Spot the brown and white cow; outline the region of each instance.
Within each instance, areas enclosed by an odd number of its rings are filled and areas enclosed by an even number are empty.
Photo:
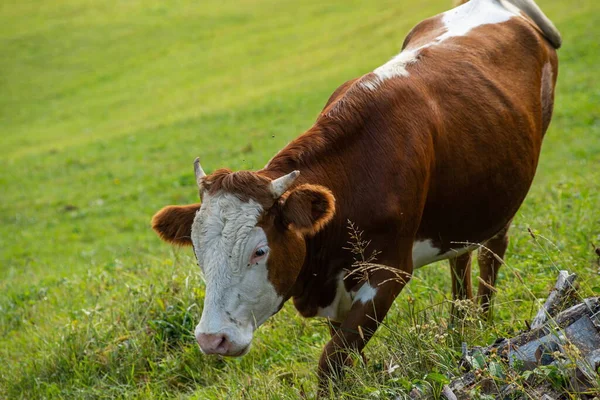
[[[474,0],[420,23],[409,33],[399,54],[370,73],[341,85],[332,95],[313,126],[283,149],[261,170],[232,172],[223,168],[206,176],[196,160],[195,171],[202,204],[165,207],[155,215],[151,224],[163,240],[180,245],[192,245],[206,282],[206,297],[196,336],[203,353],[239,356],[248,352],[255,329],[279,310],[290,297],[303,317],[326,316],[336,326],[319,362],[321,382],[345,363],[348,349],[362,350],[415,268],[449,258],[455,298],[471,297],[470,252],[481,244],[502,257],[507,247],[507,227],[527,194],[534,177],[543,137],[551,120],[560,34],[532,0]],[[346,249],[349,238],[346,221],[352,221],[370,241],[369,251],[378,250],[377,262],[391,268],[373,270],[366,281],[349,272],[353,267],[353,254]],[[500,263],[486,251],[479,253],[480,276],[488,283],[478,285],[483,307],[488,306]]]

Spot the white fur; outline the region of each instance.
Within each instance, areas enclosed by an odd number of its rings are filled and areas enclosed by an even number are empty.
[[[416,57],[419,50],[428,46],[423,46],[415,49],[406,49],[397,55],[385,64],[379,67],[372,72],[381,80],[392,78],[396,76],[409,76],[406,66],[417,61]]]
[[[472,0],[460,6],[448,11],[443,14],[442,20],[447,30],[445,33],[436,38],[436,42],[439,43],[451,37],[464,36],[473,29],[483,25],[494,24],[498,24],[507,21],[516,15],[504,7],[498,1],[492,0]]]
[[[478,245],[470,245],[462,247],[459,244],[456,249],[450,250],[444,253],[440,253],[440,249],[433,246],[432,240],[428,239],[427,240],[417,241],[413,243],[412,255],[413,261],[413,268],[416,269],[431,263],[461,255],[467,252],[475,249]]]
[[[510,10],[506,8],[496,0],[472,0],[464,4],[442,14],[442,21],[446,31],[431,42],[416,48],[412,48],[408,47],[386,63],[373,71],[374,78],[366,76],[361,80],[360,85],[368,90],[373,91],[377,89],[381,83],[388,79],[396,77],[406,77],[410,75],[406,67],[418,61],[419,54],[422,49],[440,44],[449,38],[459,36],[465,36],[473,29],[483,25],[496,24],[504,22],[515,16],[518,11],[515,7],[509,6]]]
[[[317,316],[328,318],[334,321],[340,322],[344,320],[352,305],[352,300],[350,292],[346,291],[344,283],[344,272],[342,272],[338,278],[338,283],[336,289],[336,294],[331,304],[324,308],[318,308]]]
[[[262,206],[253,200],[243,202],[232,194],[222,194],[210,195],[206,193],[203,197],[202,205],[192,225],[192,240],[197,259],[203,271],[206,284],[206,292],[201,320],[196,329],[196,335],[203,333],[208,334],[225,333],[232,343],[232,353],[239,352],[247,348],[252,340],[253,331],[277,310],[283,300],[268,279],[267,263],[268,255],[253,265],[248,264],[257,245],[268,246],[266,235],[262,229],[256,226],[258,218],[263,210]]]
[[[353,298],[353,302],[359,301],[363,304],[365,304],[373,299],[376,295],[378,289],[371,286],[368,282],[364,282],[363,284],[356,293]]]
[[[345,319],[353,304],[358,301],[365,304],[373,299],[377,292],[377,288],[372,287],[368,282],[364,282],[358,290],[349,292],[345,289],[344,280],[345,272],[342,272],[338,277],[338,283],[336,289],[336,294],[332,302],[328,306],[323,308],[319,307],[317,314],[318,316],[330,319],[334,321],[340,322]]]

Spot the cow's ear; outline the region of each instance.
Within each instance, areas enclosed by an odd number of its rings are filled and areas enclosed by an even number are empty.
[[[163,208],[154,215],[152,219],[152,227],[163,240],[167,242],[179,245],[191,245],[191,227],[196,214],[200,207],[199,203],[181,206],[167,206]]]
[[[335,198],[329,189],[319,185],[303,184],[286,193],[282,198],[282,217],[285,224],[289,229],[295,230],[304,235],[313,236],[323,228],[332,219],[335,212]]]

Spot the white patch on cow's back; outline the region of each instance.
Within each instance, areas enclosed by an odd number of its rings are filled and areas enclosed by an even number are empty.
[[[360,86],[371,91],[376,90],[385,80],[397,77],[406,77],[410,75],[407,66],[416,63],[422,49],[437,45],[452,37],[467,35],[473,29],[483,25],[503,23],[518,14],[519,9],[507,5],[510,10],[506,8],[496,0],[472,0],[442,14],[441,20],[446,30],[445,32],[428,43],[416,48],[410,48],[410,45],[389,61],[373,71],[373,75],[365,75],[360,82]]]
[[[388,79],[397,76],[409,76],[406,66],[417,61],[417,55],[420,49],[428,46],[423,46],[415,49],[406,49],[398,54],[392,59],[383,65],[375,69],[373,72],[380,80]]]
[[[353,302],[357,302],[359,301],[363,304],[365,304],[373,299],[377,293],[377,288],[371,286],[368,282],[364,282],[357,292],[353,295]]]
[[[338,280],[336,288],[336,294],[331,304],[324,308],[318,307],[317,316],[328,318],[334,321],[340,322],[344,320],[350,309],[352,304],[352,300],[350,292],[346,291],[344,280],[345,273],[343,272],[338,276]]]
[[[458,244],[456,248],[440,254],[440,249],[434,246],[432,240],[427,239],[414,242],[412,251],[413,267],[416,269],[434,262],[455,257],[461,255],[478,247],[479,246],[475,244],[462,247]]]
[[[439,43],[451,37],[464,36],[473,29],[483,25],[494,24],[505,22],[516,15],[495,0],[472,0],[464,4],[448,11],[442,14],[442,21],[447,31],[435,39]]]

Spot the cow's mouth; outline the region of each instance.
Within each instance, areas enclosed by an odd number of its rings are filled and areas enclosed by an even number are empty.
[[[241,357],[245,355],[249,352],[251,346],[250,344],[235,352],[230,353],[226,354],[223,354],[223,356],[235,358],[237,357]]]

